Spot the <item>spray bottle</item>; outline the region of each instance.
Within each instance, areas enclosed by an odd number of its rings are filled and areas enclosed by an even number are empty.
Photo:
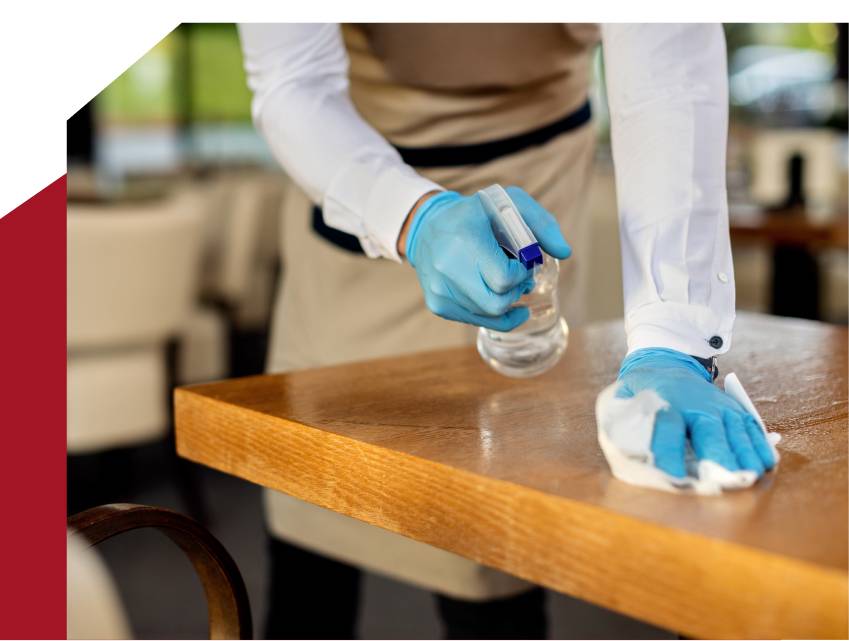
[[[568,325],[560,314],[557,290],[559,268],[558,261],[542,252],[536,239],[507,193],[500,185],[494,184],[478,193],[498,242],[511,259],[519,260],[526,269],[533,272],[534,288],[517,302],[517,306],[527,306],[531,315],[526,322],[510,332],[501,332],[479,327],[477,339],[477,349],[484,361],[497,372],[510,377],[531,377],[545,372],[557,363],[565,350],[568,342]]]

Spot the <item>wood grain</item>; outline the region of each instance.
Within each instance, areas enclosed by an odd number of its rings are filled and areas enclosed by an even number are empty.
[[[736,371],[771,429],[783,433],[781,468],[751,490],[714,497],[675,496],[628,486],[611,477],[596,440],[593,407],[596,395],[614,376],[625,348],[621,323],[602,324],[573,332],[566,355],[555,369],[536,379],[520,381],[503,378],[487,369],[473,349],[456,349],[280,375],[252,377],[176,390],[177,447],[181,456],[456,553],[563,592],[694,637],[847,637],[847,330],[811,322],[741,314],[735,332],[735,346],[720,364],[724,372]]]

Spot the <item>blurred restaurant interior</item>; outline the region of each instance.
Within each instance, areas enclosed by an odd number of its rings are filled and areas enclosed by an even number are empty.
[[[200,520],[229,549],[245,579],[258,632],[267,607],[264,529],[259,488],[178,459],[174,453],[169,391],[176,385],[262,373],[276,283],[286,262],[278,253],[278,220],[288,180],[253,127],[238,35],[233,24],[184,24],[173,31],[68,121],[68,515],[105,502],[133,502],[169,507]],[[845,324],[849,318],[849,243],[847,239],[847,24],[727,24],[731,118],[728,147],[728,194],[738,309]],[[97,546],[118,593],[110,602],[129,633],[140,638],[199,638],[207,633],[203,591],[188,561],[156,532],[137,531]],[[597,48],[592,98],[598,141],[590,204],[592,225],[591,278],[585,316],[589,321],[622,318],[622,298],[616,201],[603,82],[603,55]],[[382,576],[368,575],[360,635],[367,638],[427,638],[441,635],[429,593]],[[676,638],[667,632],[561,595],[549,600],[554,633],[557,638]]]

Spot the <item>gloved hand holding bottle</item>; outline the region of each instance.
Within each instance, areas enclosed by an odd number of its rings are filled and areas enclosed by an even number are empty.
[[[707,369],[691,356],[667,348],[648,348],[635,351],[625,358],[621,366],[618,379],[620,384],[616,395],[621,398],[630,398],[644,390],[653,390],[669,407],[656,413],[651,449],[656,467],[672,476],[681,478],[687,475],[685,464],[686,446],[688,439],[698,460],[710,460],[731,471],[750,470],[759,476],[774,467],[776,462],[773,451],[755,418],[736,401],[714,384]]]
[[[406,234],[401,240],[408,262],[416,271],[428,308],[440,317],[504,332],[512,330],[527,320],[530,314],[525,307],[512,307],[522,296],[533,288],[532,274],[518,261],[509,259],[497,242],[489,220],[477,195],[465,196],[449,191],[430,195],[412,214]],[[508,187],[507,191],[544,251],[555,258],[564,259],[571,255],[571,249],[562,234],[556,219],[524,191],[516,187]]]

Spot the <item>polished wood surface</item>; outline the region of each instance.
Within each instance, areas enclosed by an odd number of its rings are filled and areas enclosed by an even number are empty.
[[[181,548],[192,563],[201,581],[207,600],[210,639],[252,639],[252,625],[249,601],[243,580],[233,559],[217,539],[196,521],[180,514],[167,509],[137,504],[108,504],[86,510],[68,518],[68,526],[75,536],[82,536],[93,546],[105,540],[128,531],[145,528],[154,528],[165,534]]]
[[[564,358],[553,370],[534,380],[510,380],[487,369],[473,349],[456,349],[280,375],[252,377],[176,390],[177,449],[183,457],[457,553],[549,587],[693,637],[847,637],[847,334],[845,328],[755,315],[739,315],[732,351],[720,361],[723,372],[736,371],[771,429],[783,434],[781,468],[750,490],[713,497],[677,496],[629,486],[612,477],[596,441],[594,402],[599,391],[613,379],[625,349],[621,323],[600,324],[573,332]]]

